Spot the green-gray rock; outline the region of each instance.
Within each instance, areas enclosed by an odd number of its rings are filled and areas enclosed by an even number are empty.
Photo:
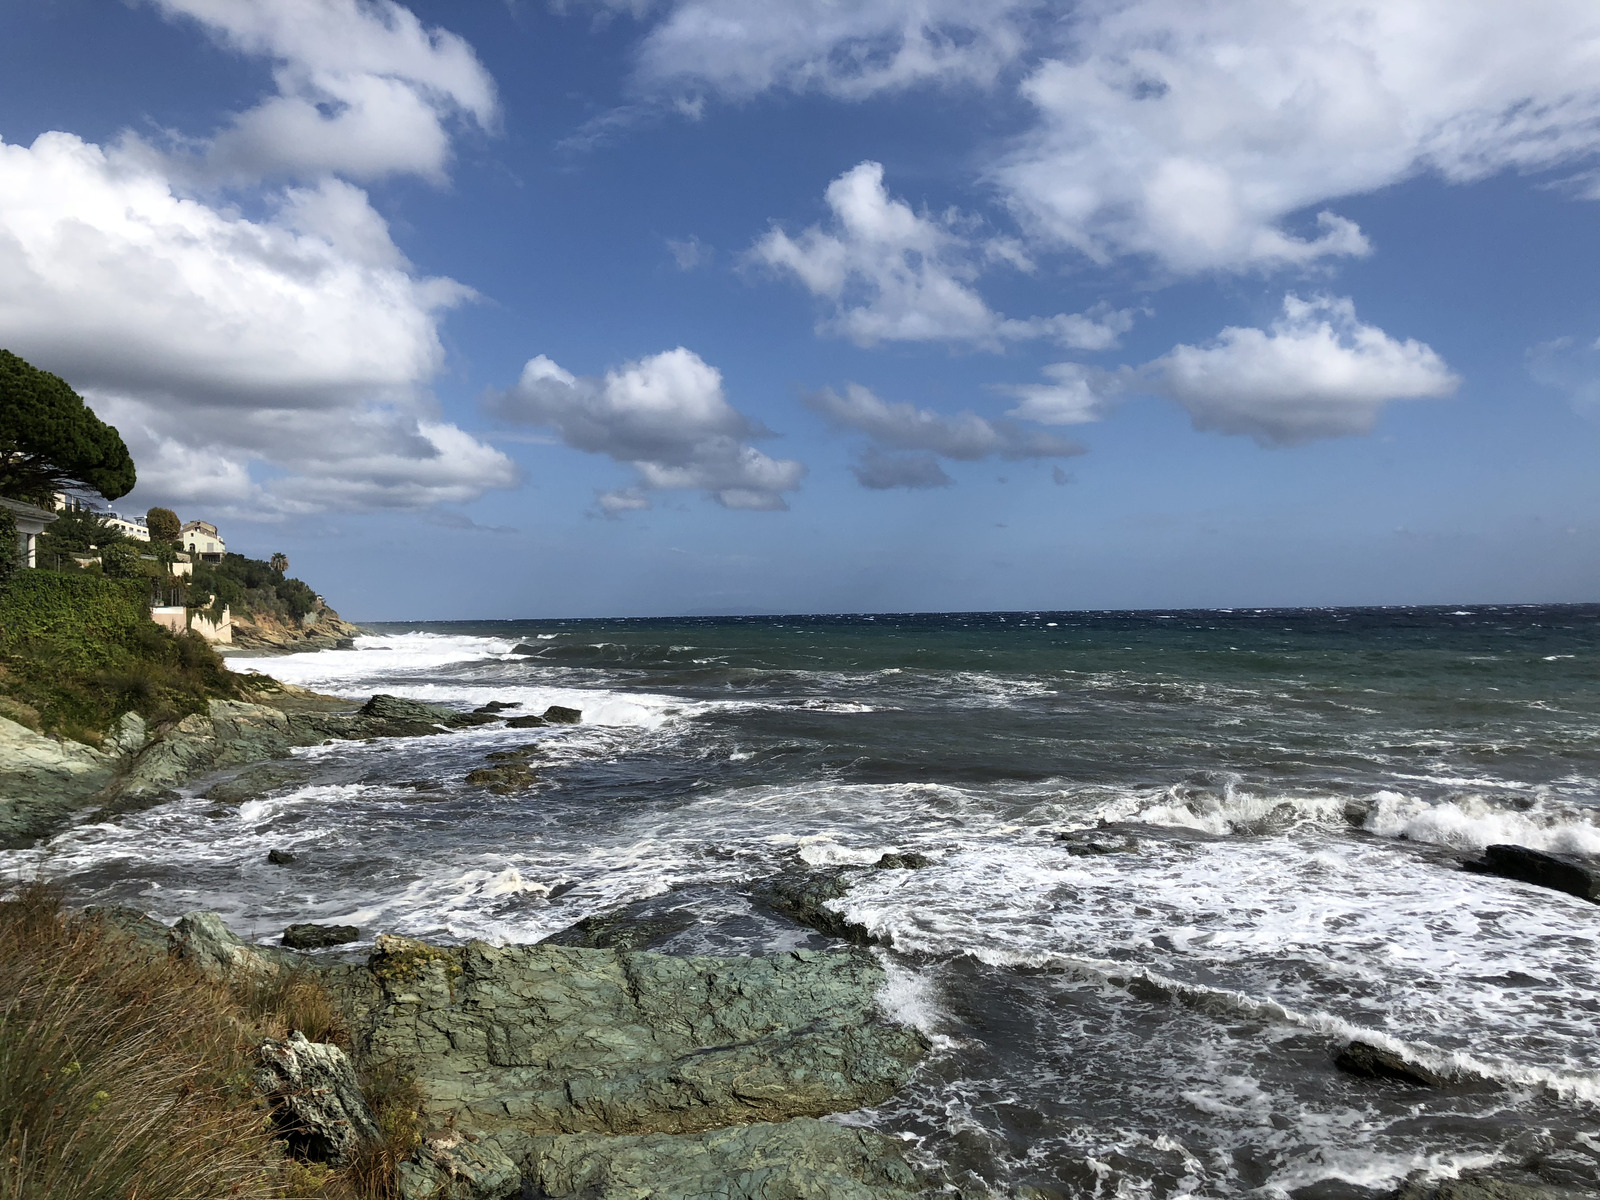
[[[331,968],[325,977],[343,1003],[362,1063],[397,1062],[418,1078],[433,1118],[491,1130],[516,1128],[529,1132],[691,1132],[731,1125],[845,1111],[883,1101],[903,1083],[928,1046],[919,1032],[889,1023],[875,1007],[883,970],[869,954],[804,952],[753,958],[684,957],[551,946],[437,948],[382,936],[368,968]]]

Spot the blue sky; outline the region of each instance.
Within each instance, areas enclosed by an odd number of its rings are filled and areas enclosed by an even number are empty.
[[[56,0],[0,7],[0,344],[67,378],[130,442],[142,481],[118,509],[163,504],[222,525],[231,547],[262,556],[279,549],[348,616],[383,619],[755,612],[1594,600],[1600,591],[1600,10],[1591,3],[1102,0],[1078,5],[974,0],[473,0],[405,5],[369,0]]]

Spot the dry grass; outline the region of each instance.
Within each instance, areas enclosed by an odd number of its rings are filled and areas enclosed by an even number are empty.
[[[334,1005],[312,975],[296,971],[250,985],[215,982],[185,963],[162,955],[111,926],[65,914],[51,888],[32,883],[0,905],[0,1146],[0,1200],[187,1200],[319,1197],[323,1200],[391,1200],[395,1166],[415,1148],[420,1135],[416,1086],[398,1075],[363,1080],[386,1137],[349,1166],[337,1171],[287,1160],[249,1083],[254,1048],[263,1036],[282,1036],[295,1027],[313,1039],[348,1042]]]

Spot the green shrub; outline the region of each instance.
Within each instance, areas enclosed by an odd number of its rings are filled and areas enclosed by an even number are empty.
[[[19,534],[14,512],[0,506],[0,590],[3,590],[13,574],[20,566]]]

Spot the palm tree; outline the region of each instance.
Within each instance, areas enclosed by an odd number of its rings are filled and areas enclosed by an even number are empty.
[[[270,567],[276,572],[281,575],[285,574],[289,568],[289,561],[286,555],[281,552],[277,552],[272,555],[269,562]]]

